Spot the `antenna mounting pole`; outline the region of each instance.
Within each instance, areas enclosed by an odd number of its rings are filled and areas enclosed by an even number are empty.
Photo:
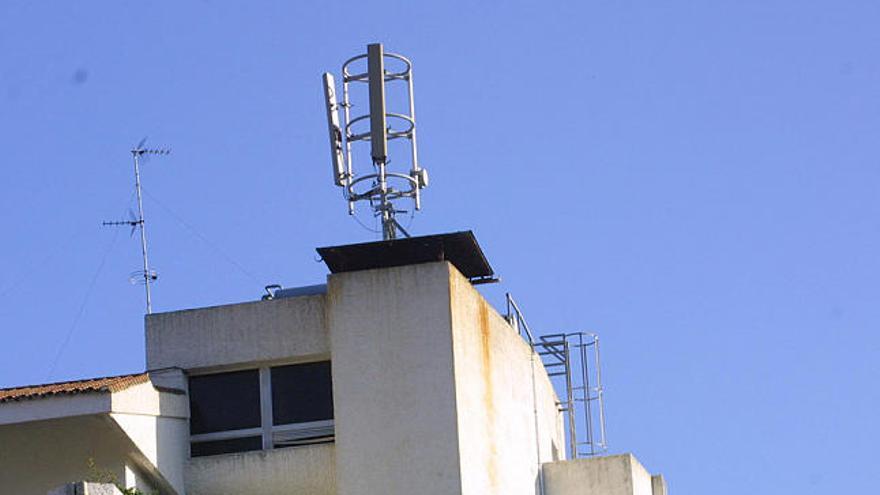
[[[143,209],[142,192],[139,167],[139,157],[146,151],[138,147],[132,151],[135,176],[135,182],[140,230],[143,265],[143,273],[146,301],[146,310],[147,314],[152,314],[151,290],[152,276],[149,267],[145,222]]]
[[[122,221],[104,221],[103,226],[119,226],[126,225],[132,227],[132,236],[137,228],[140,232],[141,248],[143,269],[132,273],[132,282],[143,283],[145,288],[146,308],[146,314],[152,314],[151,284],[158,278],[157,273],[149,268],[149,264],[142,191],[140,175],[140,157],[151,155],[170,155],[170,149],[148,149],[143,147],[146,137],[131,151],[133,159],[137,205],[137,216],[130,212],[131,219]]]

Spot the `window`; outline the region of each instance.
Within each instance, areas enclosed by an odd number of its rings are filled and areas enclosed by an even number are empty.
[[[333,405],[330,361],[308,363],[189,377],[191,453],[193,457],[330,442],[334,441]]]
[[[199,434],[260,427],[261,413],[260,415],[259,376],[258,370],[249,370],[229,373],[191,377],[189,383],[190,396],[191,434]]]
[[[271,369],[271,383],[273,427],[273,446],[278,447],[332,441],[334,436],[332,390],[330,361],[278,367]]]
[[[214,455],[247,451],[258,450],[262,449],[262,438],[258,436],[246,437],[223,440],[196,442],[191,442],[191,456],[193,457]]]

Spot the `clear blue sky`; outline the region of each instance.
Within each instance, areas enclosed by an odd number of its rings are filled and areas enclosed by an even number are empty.
[[[100,225],[101,220],[122,218],[131,204],[132,174],[128,149],[144,135],[175,152],[144,167],[152,263],[161,273],[153,304],[161,311],[257,299],[268,282],[292,286],[322,283],[326,272],[313,247],[375,239],[348,217],[330,173],[320,76],[375,40],[414,59],[420,154],[433,180],[411,229],[416,235],[473,228],[504,283],[483,291],[499,307],[507,289],[519,299],[532,326],[543,332],[593,330],[603,337],[609,437],[613,452],[634,451],[651,470],[666,473],[674,494],[866,493],[876,484],[880,399],[880,288],[880,3],[873,1],[585,1],[568,3],[342,2],[219,2],[5,2],[0,5],[0,337],[0,387],[143,370],[142,293],[126,279],[140,265],[137,240]]]

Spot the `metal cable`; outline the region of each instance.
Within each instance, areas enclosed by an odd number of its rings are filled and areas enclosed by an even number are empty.
[[[381,231],[377,229],[369,227],[365,224],[358,218],[357,214],[352,214],[351,217],[353,217],[356,222],[362,227],[366,230],[373,233],[381,233]]]
[[[50,380],[63,353],[66,349],[77,326],[83,314],[93,289],[111,251],[115,244],[118,237],[119,229],[114,230],[113,238],[105,250],[98,266],[93,276],[75,317],[67,332],[65,337],[53,360],[46,377],[46,381]]]
[[[55,245],[53,249],[38,262],[34,262],[26,264],[24,269],[18,277],[13,280],[7,287],[0,291],[0,300],[27,279],[32,277],[36,268],[46,264],[61,252],[67,249],[74,239],[80,236],[85,230],[83,229],[70,236],[67,240]]]
[[[229,255],[218,246],[198,231],[195,227],[185,220],[178,214],[142,187],[144,194],[162,208],[192,234],[203,242],[215,252],[253,281],[259,285],[263,285],[264,281],[262,281],[253,273]]]

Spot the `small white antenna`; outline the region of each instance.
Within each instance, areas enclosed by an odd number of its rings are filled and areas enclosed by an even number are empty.
[[[412,71],[412,63],[403,56],[384,52],[382,44],[369,44],[366,53],[353,57],[342,65],[343,85],[343,101],[341,105],[337,103],[335,81],[333,74],[325,73],[323,79],[331,149],[334,183],[344,189],[350,214],[354,214],[355,202],[366,201],[372,206],[375,216],[381,217],[383,240],[396,239],[399,232],[405,236],[410,237],[394,216],[407,211],[395,208],[394,201],[404,198],[412,198],[415,211],[421,209],[420,190],[428,186],[427,171],[419,166],[417,150]],[[409,169],[398,172],[389,170],[388,141],[402,138],[409,141],[410,159]],[[369,90],[369,115],[351,116],[350,83],[367,83]],[[353,170],[353,145],[367,141],[371,143],[370,157],[374,173],[357,176]],[[399,81],[405,83],[405,94],[408,107],[397,112],[387,112],[386,107],[386,84]],[[338,106],[343,107],[344,127],[340,127]],[[399,66],[397,70],[385,70],[386,61]],[[388,125],[389,121],[403,127],[397,130]],[[360,64],[362,71],[352,72],[355,64]],[[365,122],[369,122],[369,130],[363,129]],[[366,72],[362,66],[366,59]]]
[[[324,73],[323,78],[327,112],[328,128],[332,159],[334,183],[338,186],[344,186],[347,173],[345,166],[345,160],[343,150],[343,143],[335,85],[335,80],[332,74]]]
[[[130,279],[135,283],[141,283],[145,286],[146,304],[146,314],[152,314],[151,291],[151,285],[158,277],[157,273],[149,268],[145,222],[142,198],[142,190],[140,176],[139,161],[141,157],[146,158],[151,155],[170,155],[170,149],[148,149],[143,147],[147,139],[145,136],[131,152],[134,166],[136,195],[138,209],[136,217],[129,209],[129,220],[117,221],[106,221],[101,224],[108,226],[131,226],[131,236],[137,228],[140,232],[142,257],[143,261],[143,269],[133,272]]]

